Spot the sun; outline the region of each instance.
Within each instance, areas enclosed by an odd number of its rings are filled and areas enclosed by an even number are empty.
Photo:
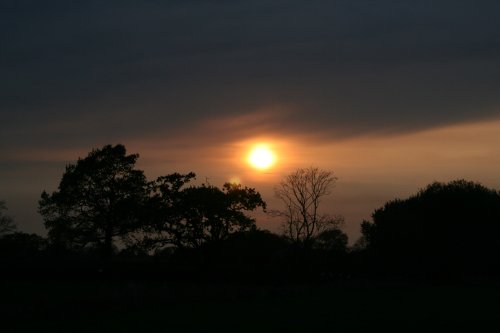
[[[254,167],[262,170],[267,169],[273,165],[275,161],[275,157],[271,149],[270,149],[265,145],[258,145],[253,148],[248,156],[248,162]]]

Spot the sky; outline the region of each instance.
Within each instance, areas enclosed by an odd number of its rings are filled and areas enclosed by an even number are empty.
[[[43,222],[36,210],[41,191],[55,191],[67,164],[106,144],[124,143],[130,153],[140,153],[139,165],[149,179],[174,172],[196,172],[198,179],[218,186],[237,178],[244,185],[257,188],[272,209],[280,209],[272,190],[286,174],[300,167],[315,166],[333,171],[338,179],[332,195],[322,201],[324,211],[345,216],[344,229],[353,241],[359,234],[359,223],[388,200],[407,197],[431,182],[465,178],[500,190],[500,3],[496,1],[425,0],[263,1],[168,1],[152,0],[50,1],[0,0],[0,194],[22,231],[44,233]],[[264,171],[254,170],[245,159],[253,144],[266,143],[276,154],[276,164]],[[278,232],[279,221],[260,215],[257,225]]]

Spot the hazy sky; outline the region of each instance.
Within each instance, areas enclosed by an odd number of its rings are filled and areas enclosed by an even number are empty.
[[[42,190],[54,191],[67,164],[106,144],[124,143],[131,153],[140,153],[140,166],[151,179],[164,173],[193,171],[216,186],[234,177],[260,191],[273,206],[272,189],[283,175],[298,167],[314,165],[334,171],[339,179],[333,196],[323,204],[327,210],[346,216],[346,231],[355,236],[361,220],[390,198],[412,194],[430,182],[466,178],[500,189],[500,1],[407,1],[403,0],[353,1],[147,1],[46,1],[0,0],[0,199],[4,199],[23,231],[43,232],[41,218],[36,214],[37,201]],[[274,167],[264,173],[251,169],[243,159],[253,143],[265,142],[273,147],[278,159]],[[259,221],[260,225],[275,230],[278,221]]]

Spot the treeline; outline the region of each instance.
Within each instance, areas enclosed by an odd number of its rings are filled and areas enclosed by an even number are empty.
[[[314,168],[300,169],[286,177],[277,188],[277,194],[284,204],[283,210],[270,212],[283,220],[284,233],[280,235],[256,228],[255,219],[247,214],[257,209],[267,210],[266,203],[255,189],[227,183],[221,188],[209,184],[193,185],[194,173],[183,174],[173,173],[148,182],[142,170],[136,169],[138,154],[127,155],[124,145],[108,146],[91,151],[87,157],[67,166],[57,190],[51,193],[43,192],[38,206],[48,232],[46,237],[14,231],[16,226],[6,213],[6,205],[0,202],[0,256],[2,275],[62,277],[104,277],[228,281],[324,282],[358,279],[413,279],[429,281],[496,278],[500,276],[500,193],[476,183],[460,180],[444,183],[433,183],[407,199],[396,199],[375,210],[370,221],[361,222],[362,237],[351,248],[346,235],[341,229],[342,217],[332,217],[320,213],[319,198],[328,194],[336,179],[331,172]]]

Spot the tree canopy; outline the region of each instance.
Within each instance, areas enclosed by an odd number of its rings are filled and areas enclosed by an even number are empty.
[[[127,155],[124,145],[107,145],[102,148],[92,150],[86,158],[78,159],[77,164],[68,164],[59,185],[58,190],[50,194],[44,191],[39,202],[39,210],[44,219],[50,243],[67,248],[73,248],[96,247],[100,248],[108,255],[112,252],[115,237],[124,235],[140,226],[144,205],[148,198],[148,185],[142,170],[135,169],[135,165],[138,158],[137,154]]]
[[[500,253],[497,236],[500,232],[500,193],[473,182],[458,180],[447,183],[434,182],[407,199],[393,199],[372,213],[373,222],[364,221],[361,226],[363,238],[356,247],[365,251],[348,251],[348,237],[338,228],[343,218],[322,213],[322,199],[330,194],[337,178],[329,171],[316,168],[299,169],[285,177],[275,191],[284,206],[283,210],[274,213],[283,218],[286,240],[256,232],[256,220],[249,213],[260,208],[266,211],[266,204],[256,189],[226,182],[221,188],[208,184],[195,184],[195,173],[171,173],[148,182],[142,170],[136,169],[137,154],[127,154],[124,145],[108,146],[92,150],[87,157],[78,159],[76,163],[67,165],[57,190],[50,194],[44,191],[39,202],[39,209],[48,232],[48,243],[21,232],[5,237],[4,248],[21,248],[30,242],[36,245],[32,251],[62,249],[81,251],[86,249],[99,250],[106,258],[111,255],[118,239],[127,247],[124,256],[140,254],[146,256],[154,249],[163,254],[171,253],[171,249],[198,249],[175,252],[184,254],[217,253],[222,253],[225,247],[239,250],[241,255],[257,252],[250,250],[245,252],[235,244],[237,240],[255,245],[260,238],[276,246],[274,255],[309,265],[314,257],[326,258],[331,262],[345,259],[354,254],[383,268],[402,273],[447,274],[500,274]],[[15,225],[10,217],[5,216],[6,204],[0,200],[0,234],[14,231]],[[283,248],[285,244],[293,244],[288,252]]]
[[[187,186],[195,177],[194,173],[183,174],[175,173],[159,177],[154,182],[148,182],[142,170],[136,170],[135,165],[138,158],[137,154],[127,155],[124,145],[107,145],[102,148],[92,150],[87,157],[67,166],[57,190],[51,194],[44,191],[39,202],[39,211],[43,217],[48,233],[49,242],[52,247],[77,250],[88,248],[100,249],[108,256],[113,252],[115,238],[120,238],[131,249],[135,247],[143,251],[169,246],[196,248],[208,242],[213,242],[225,239],[232,233],[255,229],[255,219],[245,213],[260,208],[265,209],[266,205],[261,196],[255,189],[227,183],[221,189],[211,185]]]
[[[394,199],[372,213],[373,222],[362,222],[362,233],[368,249],[395,269],[405,271],[440,272],[447,271],[451,272],[480,271],[500,268],[498,258],[500,251],[497,245],[500,228],[500,193],[476,183],[462,180],[458,180],[448,183],[434,182],[407,199]]]
[[[147,240],[154,246],[174,245],[182,248],[186,247],[195,248],[207,242],[219,241],[227,238],[231,233],[255,229],[255,219],[244,213],[259,208],[265,209],[266,205],[260,194],[253,188],[243,187],[239,184],[225,183],[221,189],[215,186],[203,184],[199,186],[184,186],[195,177],[195,173],[184,174],[174,173],[157,179],[155,186],[156,211],[158,215],[154,218],[155,222],[151,225],[146,227]]]
[[[0,236],[6,234],[10,233],[16,230],[16,225],[14,221],[10,216],[6,215],[7,207],[5,202],[0,200]]]

